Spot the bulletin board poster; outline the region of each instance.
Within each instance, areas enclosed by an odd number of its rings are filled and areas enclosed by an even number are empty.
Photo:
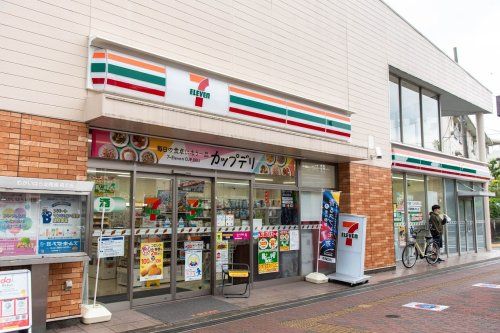
[[[81,251],[81,241],[82,207],[81,198],[77,196],[64,196],[59,195],[55,196],[44,196],[41,201],[40,208],[40,221],[42,222],[39,227],[38,249],[40,254],[68,253]]]
[[[260,231],[258,235],[258,273],[260,274],[275,273],[279,272],[279,262],[278,231],[274,230],[275,231]]]
[[[4,271],[0,272],[0,332],[12,332],[30,328],[32,319],[31,312],[31,272],[28,270],[13,270],[9,271]]]
[[[320,247],[319,260],[330,263],[335,263],[336,259],[336,242],[338,230],[339,206],[340,192],[336,192],[328,190],[323,191],[322,212],[322,221],[320,231]]]
[[[163,242],[145,242],[140,244],[140,281],[146,281],[159,280],[163,279]]]
[[[39,195],[31,194],[3,193],[0,202],[0,257],[8,256],[29,255],[35,255],[37,252],[37,243],[38,233],[37,222],[39,218]]]

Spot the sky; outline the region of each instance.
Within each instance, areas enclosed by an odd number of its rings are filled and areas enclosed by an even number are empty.
[[[453,59],[453,47],[457,47],[459,64],[474,77],[492,92],[494,96],[500,95],[500,0],[383,0],[432,42]],[[500,141],[500,117],[496,117],[496,108],[494,104],[494,115],[487,115],[485,119],[486,133],[493,139]],[[500,152],[500,146],[495,146],[495,153]]]

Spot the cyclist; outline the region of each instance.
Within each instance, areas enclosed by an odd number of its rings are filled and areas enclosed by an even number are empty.
[[[449,219],[447,215],[441,213],[440,206],[436,204],[432,206],[432,210],[429,214],[429,222],[430,232],[434,240],[439,247],[439,251],[441,249],[443,244],[442,237],[444,229],[444,225],[448,222]],[[438,262],[443,262],[444,260],[438,257]]]

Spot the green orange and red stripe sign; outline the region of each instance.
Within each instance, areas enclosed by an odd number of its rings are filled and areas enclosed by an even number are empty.
[[[463,162],[450,162],[449,159],[437,157],[405,150],[393,148],[392,151],[392,168],[405,171],[436,175],[453,178],[459,178],[476,181],[487,181],[491,179],[489,169],[485,166],[481,166]]]
[[[90,64],[90,76],[92,87],[95,89],[188,108],[251,122],[344,141],[349,141],[351,136],[351,121],[350,117],[336,112],[319,108],[236,86],[231,86],[225,82],[181,70],[107,49],[96,49],[93,53]]]

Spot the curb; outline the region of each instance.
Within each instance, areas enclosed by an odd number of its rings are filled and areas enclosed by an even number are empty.
[[[295,307],[307,305],[327,300],[350,296],[361,293],[377,290],[392,285],[397,285],[416,280],[456,271],[466,268],[473,268],[477,266],[483,266],[492,264],[496,262],[500,262],[500,257],[497,257],[448,267],[422,273],[418,273],[403,277],[398,277],[385,280],[372,284],[361,285],[356,288],[330,292],[319,295],[312,296],[296,300],[257,306],[225,312],[197,319],[191,319],[172,324],[166,323],[160,326],[145,328],[141,330],[135,329],[123,333],[163,333],[184,332],[247,318],[284,310]]]

